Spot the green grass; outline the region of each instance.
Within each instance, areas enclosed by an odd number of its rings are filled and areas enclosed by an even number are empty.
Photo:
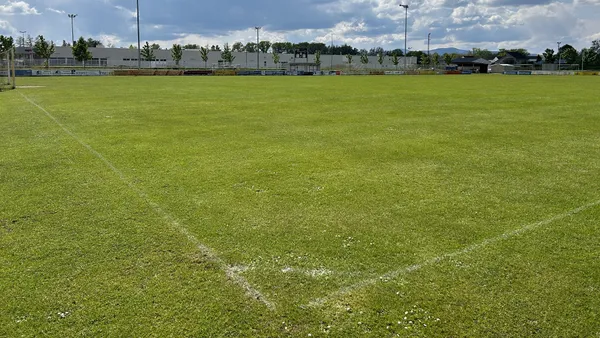
[[[600,337],[600,117],[597,98],[599,85],[597,77],[424,76],[420,77],[254,77],[56,78],[20,79],[18,84],[43,86],[0,93],[0,331],[0,336],[273,336],[428,336],[521,337],[525,336]],[[273,310],[249,296],[226,272],[228,265],[276,306]],[[89,146],[121,173],[122,177],[21,95],[42,106],[80,141]],[[476,245],[475,249],[408,272],[401,269]],[[477,246],[526,225],[556,218],[515,236]],[[186,237],[184,230],[211,249],[221,262],[206,254]],[[392,271],[400,272],[393,278],[379,278]],[[586,204],[586,209],[564,215]]]

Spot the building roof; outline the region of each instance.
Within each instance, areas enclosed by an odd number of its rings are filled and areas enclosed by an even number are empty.
[[[514,58],[518,60],[525,60],[529,59],[529,56],[526,54],[525,54],[518,52],[506,52],[506,55],[512,56]]]
[[[491,63],[487,60],[481,58],[473,57],[462,57],[464,58],[460,58],[452,60],[452,63],[457,64],[470,64],[487,65]]]

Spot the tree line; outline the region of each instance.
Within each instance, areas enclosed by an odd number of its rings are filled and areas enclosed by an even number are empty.
[[[30,43],[27,38],[20,37],[26,41],[20,46],[31,47],[34,54],[40,58],[45,60],[44,65],[47,69],[49,66],[49,60],[56,50],[56,44],[52,41],[46,40],[43,35],[39,35],[34,41],[32,37]],[[89,47],[89,38],[87,41],[82,37],[71,46],[73,56],[78,62],[83,62],[85,68],[85,62],[91,59],[92,55],[88,49]],[[13,49],[14,50],[19,44],[19,39],[15,41],[12,37],[0,35],[0,53]]]
[[[202,46],[194,44],[181,45],[176,43],[171,49],[173,59],[178,65],[184,50],[189,49],[199,50],[202,59],[206,64],[209,52],[214,51],[220,52],[222,60],[230,64],[235,60],[234,52],[243,52],[254,53],[258,51],[265,53],[271,52],[275,61],[279,59],[279,54],[285,53],[292,54],[300,51],[317,56],[320,62],[320,54],[345,55],[350,64],[353,57],[357,56],[363,61],[368,60],[368,56],[377,56],[379,63],[385,57],[391,57],[393,63],[400,57],[404,56],[403,49],[384,50],[381,46],[369,49],[358,49],[346,44],[338,46],[315,42],[299,42],[301,43],[260,41],[258,44],[251,42],[244,44],[240,42],[234,42],[231,46],[226,42],[221,49],[220,45]],[[546,49],[542,54],[538,56],[538,61],[544,60],[545,63],[556,63],[560,59],[563,64],[580,64],[594,68],[600,68],[600,39],[592,41],[592,45],[579,51],[569,44],[565,44],[556,51],[551,48]],[[42,34],[34,39],[30,36],[25,37],[21,36],[16,38],[0,35],[0,53],[19,46],[32,48],[35,55],[46,60],[46,67],[50,57],[55,52],[56,44],[52,41],[47,41]],[[102,46],[101,42],[92,38],[86,39],[81,37],[73,44],[63,40],[62,46],[72,48],[74,58],[78,61],[84,62],[92,58],[89,48]],[[463,56],[459,54],[445,54],[441,55],[434,53],[430,55],[422,51],[408,51],[406,56],[417,58],[419,64],[436,65],[443,63],[450,64],[453,59]],[[530,53],[525,49],[501,49],[496,52],[474,47],[469,54],[474,57],[490,60],[496,57],[500,58],[511,52],[516,52],[526,56]],[[141,51],[142,61],[155,61],[154,51],[161,49],[159,44],[146,42]],[[129,48],[136,49],[132,44]]]

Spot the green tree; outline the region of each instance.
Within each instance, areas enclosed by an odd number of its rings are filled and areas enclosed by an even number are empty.
[[[131,49],[135,49],[137,48],[133,45],[131,45],[127,48]]]
[[[395,49],[391,51],[391,54],[392,56],[395,52],[399,57],[402,57],[404,54],[402,49]]]
[[[102,44],[99,40],[91,39],[93,38],[89,38],[86,40],[86,44],[87,42],[89,48],[95,48],[102,45]]]
[[[444,53],[442,57],[447,66],[451,64],[453,59],[453,55],[448,53]]]
[[[354,56],[350,54],[346,54],[347,61],[349,66],[351,65],[353,57]]]
[[[321,65],[321,51],[319,50],[317,50],[315,54],[315,63],[319,68]]]
[[[432,56],[432,60],[431,60],[434,67],[437,67],[439,65],[440,61],[440,55],[438,53],[434,53]]]
[[[600,39],[599,39],[592,41],[592,45],[587,49],[586,58],[585,57],[587,65],[596,66],[600,66]]]
[[[519,53],[523,55],[529,55],[529,53],[527,49],[521,48],[515,48],[507,50],[510,52],[515,52]]]
[[[92,55],[88,49],[88,45],[86,40],[82,37],[80,37],[75,43],[72,47],[72,54],[75,60],[76,60],[83,63],[85,69],[85,61],[92,59]]]
[[[3,53],[11,50],[15,48],[15,46],[13,37],[0,35],[0,53]]]
[[[27,36],[25,40],[25,47],[27,47],[32,48],[34,45],[34,40],[32,36],[31,35],[27,35]]]
[[[395,50],[392,54],[392,64],[396,67],[394,68],[398,69],[399,59],[399,55]]]
[[[221,54],[221,58],[231,66],[236,57],[232,54],[232,51],[228,43],[225,43],[224,46],[223,50]]]
[[[25,47],[25,38],[21,36],[18,36],[16,40],[16,45],[20,47]]]
[[[146,42],[141,51],[141,56],[144,61],[154,61],[155,59],[154,51],[151,46],[148,42]]]
[[[293,43],[289,42],[284,42],[286,43],[283,43],[285,50],[285,52],[289,54],[294,53],[294,48],[295,48]]]
[[[369,62],[368,54],[363,52],[363,53],[360,54],[360,61],[363,65],[367,65]]]
[[[430,62],[431,64],[430,58],[431,57],[426,54],[423,56],[422,57],[422,63],[423,65],[427,65],[429,68]]]
[[[589,51],[587,48],[583,48],[579,54],[578,57],[578,64],[581,64],[583,71],[586,61],[587,61],[586,57],[588,53],[589,55]]]
[[[256,52],[256,43],[255,43],[250,42],[246,44],[244,48],[245,52],[252,53]]]
[[[274,51],[272,55],[273,60],[274,64],[275,62],[276,68],[278,68],[278,65],[280,61],[280,55],[279,53]]]
[[[272,45],[270,41],[260,41],[258,46],[259,50],[263,53],[267,53],[271,47],[271,45]]]
[[[562,60],[563,60],[568,64],[573,64],[577,62],[578,57],[578,53],[576,49],[570,45],[566,44],[560,48],[559,52]]]
[[[49,67],[49,60],[52,55],[55,51],[55,45],[51,40],[50,42],[46,41],[42,34],[37,37],[37,38],[35,43],[33,47],[33,52],[37,55],[45,60],[44,66],[47,68]]]
[[[151,46],[152,49],[155,50],[160,50],[160,45],[155,43],[154,42]]]
[[[485,59],[486,60],[490,60],[494,58],[494,53],[486,49],[477,48],[473,48],[472,51],[473,56],[479,58]]]
[[[210,48],[211,51],[221,51],[221,49],[219,45],[212,45]]]
[[[285,43],[281,42],[276,42],[271,45],[272,51],[274,53],[281,53],[285,52]]]
[[[199,49],[200,47],[196,44],[187,44],[182,47],[184,49]]]
[[[408,57],[417,57],[417,63],[420,64],[424,64],[423,60],[426,55],[427,54],[421,51],[416,51],[412,50],[414,51],[409,51],[407,54]]]
[[[172,57],[175,62],[177,67],[178,67],[183,55],[183,50],[181,45],[179,44],[174,44],[171,50]]]
[[[380,65],[381,68],[383,68],[384,56],[385,55],[383,50],[380,50],[377,55],[377,60]]]
[[[545,63],[550,64],[554,63],[556,59],[554,54],[554,50],[549,48],[545,50],[544,54],[543,52],[544,61]]]
[[[243,52],[244,50],[244,46],[242,42],[235,42],[232,47],[232,51],[235,52]]]
[[[203,68],[207,68],[207,62],[209,58],[209,50],[208,45],[205,47],[201,47],[200,50],[201,59],[205,62],[205,67]]]

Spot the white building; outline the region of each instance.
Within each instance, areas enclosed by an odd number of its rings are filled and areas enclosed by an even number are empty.
[[[220,51],[209,51],[209,58],[206,63],[201,59],[200,50],[184,50],[182,59],[179,65],[186,68],[221,68],[225,67],[246,68],[271,68],[289,69],[290,64],[315,63],[315,55],[308,55],[308,58],[297,58],[292,54],[279,54],[280,59],[278,64],[274,64],[273,53],[256,53],[234,52],[235,59],[231,66],[222,61]],[[89,48],[93,57],[91,61],[86,62],[86,66],[116,68],[137,68],[138,62],[138,50],[125,48]],[[386,56],[382,65],[379,65],[377,56],[369,56],[369,64],[363,65],[360,61],[360,55],[353,55],[351,66],[345,55],[320,55],[321,69],[346,69],[350,67],[357,69],[363,68],[388,70],[403,69],[405,64],[404,58],[400,57],[398,66],[393,65],[391,56]],[[50,60],[50,66],[78,66],[82,65],[73,59],[71,47],[57,47]],[[153,50],[156,61],[148,62],[142,62],[142,67],[151,68],[174,67],[175,63],[172,58],[170,49]],[[21,56],[21,64],[26,65],[35,64],[40,65],[45,61],[35,59],[30,48],[17,47],[17,55]],[[417,57],[407,57],[406,62],[408,68],[415,68],[417,61]]]

